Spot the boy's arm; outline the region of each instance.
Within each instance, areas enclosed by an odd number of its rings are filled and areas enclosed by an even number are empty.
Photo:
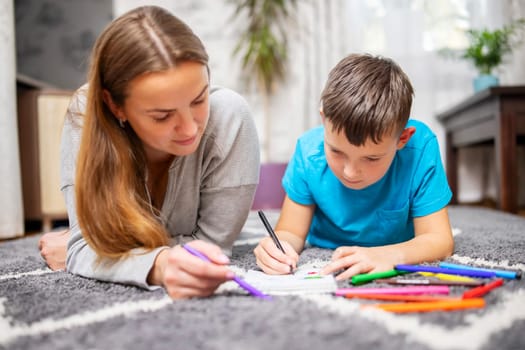
[[[408,241],[396,244],[376,247],[338,247],[332,257],[332,262],[323,269],[323,273],[332,273],[344,269],[346,270],[337,276],[338,280],[346,279],[357,274],[389,270],[397,264],[415,264],[444,259],[453,253],[454,244],[447,209],[446,207],[436,212],[422,217],[414,218],[415,237]]]
[[[282,206],[281,213],[276,228],[276,233],[286,253],[281,252],[270,237],[263,238],[254,250],[257,264],[263,271],[269,274],[286,274],[291,272],[296,267],[299,258],[298,254],[302,251],[312,218],[315,206],[311,205],[307,206],[298,204],[294,202],[286,196]]]
[[[292,201],[286,194],[276,228],[276,233],[280,240],[287,241],[298,254],[302,251],[311,223],[313,215],[315,209],[315,205],[302,205]]]
[[[452,255],[454,248],[454,243],[447,208],[446,207],[436,212],[422,217],[414,217],[414,224],[415,238],[407,242],[407,244],[404,261],[405,264],[415,264],[427,261],[441,260]]]

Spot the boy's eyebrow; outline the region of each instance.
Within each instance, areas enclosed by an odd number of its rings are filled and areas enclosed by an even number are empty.
[[[382,157],[386,155],[388,153],[386,152],[382,152],[384,153],[369,154],[364,157]],[[340,149],[330,144],[328,141],[324,140],[325,143],[333,150],[337,151],[342,152]]]
[[[324,141],[328,146],[329,147],[333,150],[338,151],[342,151],[340,150],[336,147],[332,145],[328,142],[325,140]]]
[[[163,113],[175,111],[177,109],[169,109],[156,108],[152,109],[149,109],[145,111],[148,112],[165,112]],[[209,87],[209,84],[206,84],[199,94],[192,100],[192,102],[197,100],[201,98]]]

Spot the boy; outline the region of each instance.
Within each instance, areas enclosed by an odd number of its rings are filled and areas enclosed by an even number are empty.
[[[441,161],[437,139],[430,129],[421,122],[409,120],[413,91],[410,81],[398,65],[390,59],[355,53],[341,60],[331,71],[321,97],[321,110],[322,126],[308,131],[298,140],[295,152],[288,166],[282,182],[286,195],[276,230],[286,253],[282,253],[269,237],[262,240],[254,251],[259,266],[268,274],[285,274],[295,267],[306,240],[312,245],[335,250],[331,261],[321,272],[326,274],[344,270],[336,278],[342,280],[357,274],[389,270],[397,264],[412,264],[442,259],[452,254],[454,245],[446,206],[452,198]]]

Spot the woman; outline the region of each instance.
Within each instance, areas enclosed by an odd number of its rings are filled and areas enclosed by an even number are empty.
[[[93,50],[88,84],[77,91],[71,102],[64,125],[62,140],[62,189],[67,203],[71,235],[45,236],[40,243],[41,252],[50,266],[65,255],[54,243],[67,240],[66,269],[72,273],[101,280],[136,285],[150,290],[162,285],[172,298],[182,298],[211,295],[222,282],[234,278],[226,266],[229,252],[247,217],[258,181],[259,163],[259,145],[254,123],[246,103],[240,96],[229,90],[210,87],[208,56],[199,38],[180,20],[160,7],[146,6],[132,10],[113,21],[100,35]],[[205,263],[187,252],[179,245],[189,241],[211,259],[214,264]]]

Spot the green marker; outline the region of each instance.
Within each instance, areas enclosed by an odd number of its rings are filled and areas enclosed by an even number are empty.
[[[376,279],[384,278],[388,278],[396,276],[407,273],[407,271],[401,271],[393,269],[388,271],[373,273],[369,273],[356,275],[351,278],[351,283],[354,285],[358,285],[366,283],[372,281]]]
[[[303,278],[305,279],[321,279],[324,277],[320,275],[310,275],[312,276],[307,276]]]

